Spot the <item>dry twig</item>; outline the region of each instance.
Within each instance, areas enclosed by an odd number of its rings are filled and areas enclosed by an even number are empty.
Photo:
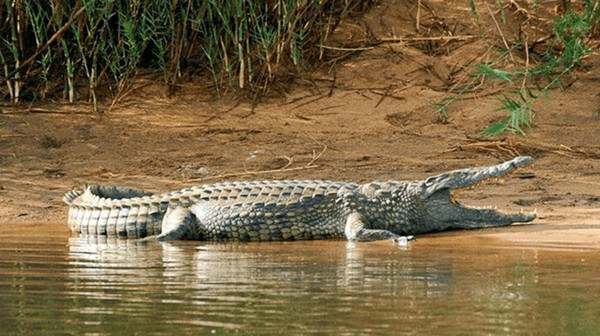
[[[580,157],[596,159],[600,159],[600,152],[592,152],[581,149],[573,148],[562,144],[558,145],[533,142],[519,141],[512,141],[508,138],[503,140],[491,141],[481,141],[453,146],[446,150],[445,152],[451,152],[465,150],[479,150],[489,152],[505,153],[510,157],[518,156],[525,152],[532,152],[536,151],[549,152],[559,155],[569,157],[569,158]]]
[[[408,42],[431,41],[436,41],[440,40],[444,41],[459,40],[467,40],[472,39],[478,37],[473,35],[453,35],[449,36],[444,36],[422,37],[406,37],[400,38],[396,37],[390,38],[377,38],[377,44],[390,43]]]
[[[319,47],[323,48],[324,49],[334,50],[341,51],[354,51],[371,50],[375,48],[376,47],[371,46],[363,47],[341,47],[329,46],[320,44]]]
[[[224,174],[206,177],[200,178],[190,179],[186,182],[200,182],[208,180],[220,179],[233,177],[246,176],[253,176],[267,174],[286,172],[296,171],[316,168],[320,166],[314,164],[325,152],[328,148],[327,145],[324,145],[323,149],[318,153],[313,152],[313,158],[306,164],[302,166],[296,167],[289,167],[293,161],[288,158],[289,162],[283,168],[267,170],[255,171],[249,171],[234,173]]]
[[[78,17],[85,12],[85,6],[82,6],[78,11],[74,13],[64,25],[56,32],[53,35],[46,43],[37,49],[33,55],[23,62],[15,69],[11,75],[12,76],[23,68],[30,63],[36,60],[39,55],[50,45],[64,34]]]
[[[473,35],[456,35],[454,36],[443,36],[421,37],[404,37],[382,38],[378,38],[371,44],[366,46],[360,47],[340,47],[323,45],[319,45],[321,48],[326,49],[342,51],[359,51],[370,50],[375,49],[378,45],[394,43],[409,42],[437,41],[454,41],[468,40],[477,37]]]
[[[486,2],[486,7],[498,31],[502,39],[503,43],[509,54],[510,58],[514,64],[515,60],[512,54],[511,50],[505,37],[489,5]]]
[[[416,21],[415,26],[416,31],[419,32],[420,30],[420,14],[421,4],[421,0],[418,0],[417,3]]]
[[[530,63],[529,55],[528,38],[527,34],[525,34],[524,41],[525,45],[524,46],[526,59],[525,60],[525,66],[523,79],[521,87],[523,91],[526,87],[527,80],[529,73],[529,61]]]

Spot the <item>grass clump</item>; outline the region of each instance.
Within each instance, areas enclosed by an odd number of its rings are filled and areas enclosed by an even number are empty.
[[[318,54],[318,48],[345,15],[364,10],[372,1],[348,0],[273,0],[265,1],[243,0],[218,1],[214,0],[176,0],[172,1],[152,0],[108,0],[54,1],[20,0],[4,2],[0,7],[0,74],[0,96],[15,103],[26,100],[63,97],[71,102],[85,97],[96,106],[96,94],[111,94],[116,98],[130,83],[131,78],[141,71],[160,73],[169,93],[173,93],[181,76],[208,75],[217,90],[232,88],[263,90],[277,77],[300,69],[314,60]]]
[[[506,113],[505,117],[482,130],[482,136],[491,137],[507,132],[525,135],[526,129],[532,127],[535,114],[533,108],[534,103],[540,96],[549,96],[549,90],[557,87],[564,88],[562,81],[564,77],[577,67],[581,65],[583,60],[591,51],[589,44],[590,38],[598,34],[600,23],[600,1],[585,0],[582,12],[568,11],[560,16],[556,17],[552,26],[552,38],[541,58],[534,66],[529,66],[529,54],[526,66],[514,67],[507,69],[488,63],[477,64],[471,75],[474,78],[500,81],[509,85],[511,93],[505,94],[500,100],[500,109]],[[448,114],[447,109],[449,103],[460,99],[463,93],[477,85],[472,84],[461,91],[446,98],[435,104],[436,111],[445,119]],[[516,43],[514,49],[524,49],[528,48],[527,44]],[[476,12],[474,2],[471,0],[472,12]],[[530,88],[528,83],[533,83],[534,89]],[[504,58],[509,51],[505,49]],[[480,82],[474,79],[473,83]]]
[[[517,92],[516,97],[509,97],[505,96],[500,99],[501,107],[498,109],[507,112],[508,116],[492,124],[482,131],[482,135],[489,137],[497,135],[507,131],[510,132],[525,135],[524,128],[530,128],[532,125],[534,115],[533,106],[532,106],[535,99],[531,94],[526,94],[521,90]]]
[[[529,128],[533,125],[534,112],[533,105],[540,95],[547,96],[550,89],[558,85],[562,88],[562,78],[577,66],[581,65],[583,58],[591,52],[587,42],[593,27],[592,17],[598,13],[597,2],[593,4],[588,0],[582,13],[568,12],[556,19],[553,26],[553,32],[555,37],[554,48],[560,50],[559,54],[554,54],[549,51],[544,55],[545,60],[531,69],[518,69],[511,71],[505,71],[497,69],[493,73],[487,72],[488,77],[512,82],[512,78],[521,79],[523,84],[521,88],[516,90],[511,97],[502,97],[500,110],[506,111],[506,117],[484,129],[481,134],[489,137],[498,135],[505,132],[510,132],[525,135],[524,129]],[[537,95],[523,85],[530,80],[539,83],[545,80],[546,84],[539,89]]]

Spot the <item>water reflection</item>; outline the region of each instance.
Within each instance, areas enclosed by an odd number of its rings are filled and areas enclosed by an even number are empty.
[[[132,241],[90,237],[73,237],[69,244],[72,268],[68,271],[74,291],[90,297],[101,297],[119,295],[122,302],[152,302],[157,299],[163,304],[193,306],[182,316],[171,316],[180,323],[190,322],[235,329],[250,325],[273,331],[283,323],[289,327],[305,328],[308,323],[313,325],[315,331],[327,328],[340,332],[343,325],[356,323],[353,328],[360,328],[359,321],[366,318],[365,313],[371,307],[382,310],[379,316],[369,316],[371,320],[389,321],[400,317],[395,308],[418,307],[425,299],[451,295],[453,279],[452,265],[443,259],[426,262],[390,245],[378,246],[341,242],[302,242],[271,244],[200,244],[196,242],[152,243],[136,243]],[[364,253],[371,247],[382,248],[388,256],[373,256]],[[404,319],[424,318],[419,314],[411,317],[411,311],[403,311]]]
[[[451,316],[456,312],[444,299],[453,298],[460,306],[472,301],[477,304],[479,313],[490,311],[487,322],[494,325],[512,323],[517,315],[523,313],[529,303],[523,289],[523,276],[507,286],[503,274],[486,273],[478,274],[484,279],[471,279],[471,285],[456,284],[451,258],[440,255],[435,258],[429,258],[413,251],[402,251],[390,246],[341,242],[305,242],[270,244],[204,244],[180,242],[165,244],[146,243],[142,244],[124,240],[97,240],[93,237],[72,238],[69,247],[74,266],[70,275],[78,285],[77,291],[90,295],[90,290],[102,288],[96,295],[105,297],[107,289],[120,289],[129,285],[129,290],[121,293],[121,301],[131,302],[134,290],[151,291],[150,295],[135,299],[150,302],[160,293],[160,303],[197,306],[178,318],[179,322],[202,322],[207,325],[231,328],[241,328],[251,321],[261,328],[272,328],[282,321],[299,328],[313,323],[316,330],[333,326],[338,333],[340,327],[357,321],[353,328],[361,328],[359,321],[370,320],[370,324],[392,327],[394,323],[402,321],[426,321],[437,317],[470,320],[469,316]],[[299,320],[293,316],[305,316]]]
[[[600,328],[599,310],[600,271],[596,266],[600,259],[596,253],[560,253],[541,250],[458,244],[428,245],[428,240],[421,240],[404,250],[387,243],[353,244],[341,241],[228,244],[181,242],[163,244],[80,236],[61,242],[50,240],[44,235],[28,235],[28,239],[0,238],[0,324],[13,334],[45,333],[99,334],[122,333],[181,334],[197,333],[278,334],[284,333],[309,334],[415,334],[428,333],[477,334],[564,333],[592,334]]]

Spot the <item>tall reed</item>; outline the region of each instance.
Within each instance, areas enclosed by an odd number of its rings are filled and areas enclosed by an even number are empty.
[[[21,100],[51,99],[63,98],[72,102],[79,99],[86,99],[96,106],[98,95],[118,96],[129,85],[132,78],[142,70],[161,73],[169,93],[173,93],[183,75],[207,74],[218,90],[236,88],[264,91],[277,76],[303,67],[318,56],[318,47],[345,15],[364,9],[374,1],[348,0],[269,0],[265,1],[245,0],[89,0],[67,1],[10,0],[0,6],[0,96],[15,103]]]

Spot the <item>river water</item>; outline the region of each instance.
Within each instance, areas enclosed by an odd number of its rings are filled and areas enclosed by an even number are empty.
[[[3,227],[0,236],[0,335],[55,334],[95,335],[114,334],[207,334],[256,335],[275,334],[396,335],[447,334],[486,335],[551,334],[600,335],[600,250],[578,247],[545,247],[509,245],[505,242],[460,233],[431,236],[419,239],[404,250],[387,242],[352,244],[341,241],[321,241],[277,243],[215,244],[200,242],[148,243],[69,236],[62,226],[45,225],[14,228]]]

